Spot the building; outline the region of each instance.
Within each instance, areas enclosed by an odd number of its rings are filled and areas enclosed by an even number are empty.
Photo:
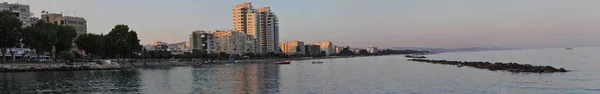
[[[276,15],[271,11],[270,7],[262,7],[256,9],[258,13],[259,17],[259,27],[261,38],[260,42],[263,46],[262,49],[265,53],[268,52],[277,52],[279,43],[279,30],[278,19]]]
[[[8,11],[13,12],[13,13],[22,23],[23,24],[22,27],[26,27],[31,26],[34,22],[32,19],[33,13],[30,12],[30,7],[29,5],[17,4],[10,4],[6,2],[2,2],[4,3],[0,3],[0,11]]]
[[[170,51],[172,55],[173,54],[184,54],[186,52],[190,52],[190,42],[189,42],[185,41],[187,42],[182,42],[171,44],[166,45],[168,46],[168,51]]]
[[[363,49],[358,48],[351,48],[350,50],[356,54],[359,54],[361,52],[359,51]]]
[[[168,51],[169,47],[168,48],[168,43],[160,41],[155,41],[157,42],[153,42],[147,50],[156,51]]]
[[[256,40],[254,42],[253,44],[258,44],[252,49],[259,53],[263,52],[261,48],[262,48],[262,46],[260,41],[261,39],[261,35],[259,25],[259,16],[257,12],[252,6],[250,2],[242,2],[244,3],[240,3],[233,8],[232,11],[232,15],[233,25],[234,31],[238,32],[242,32],[249,35]]]
[[[334,47],[335,53],[336,54],[340,54],[340,52],[343,48],[340,46],[335,45]]]
[[[234,54],[241,55],[245,53],[255,53],[258,51],[254,49],[256,47],[254,43],[255,43],[256,39],[252,36],[242,32],[239,32],[231,30],[224,30],[220,31],[216,30],[213,33],[213,34],[215,38],[214,48],[216,53],[221,53]]]
[[[296,40],[282,43],[281,42],[279,48],[281,48],[283,53],[288,54],[297,54],[304,55],[305,53],[305,49],[304,42],[300,41],[294,41]]]
[[[44,14],[41,15],[41,20],[46,22],[63,25],[67,25],[73,27],[76,31],[77,35],[87,34],[87,21],[83,18],[80,17],[64,16],[61,14],[54,13],[50,13],[43,11]]]
[[[377,53],[378,52],[378,48],[377,47],[369,46],[366,50],[368,51],[366,52],[373,54],[373,53]]]
[[[327,55],[330,55],[335,54],[335,50],[333,45],[332,42],[328,41],[323,41],[319,42],[316,42],[312,44],[318,45],[320,46],[322,51],[325,51]]]
[[[171,44],[169,44],[165,42],[160,41],[156,41],[149,45],[144,46],[145,49],[151,51],[167,51],[174,55],[180,54],[184,54],[186,52],[190,52],[190,42],[182,42]]]
[[[318,45],[310,44],[306,44],[304,48],[305,48],[305,54],[308,55],[319,55],[321,52],[320,46]]]
[[[204,52],[211,53],[215,51],[214,45],[214,38],[213,34],[206,31],[202,31],[198,30],[199,31],[193,31],[191,35],[190,33],[190,39],[189,41],[190,45],[190,49],[193,51],[199,51]]]

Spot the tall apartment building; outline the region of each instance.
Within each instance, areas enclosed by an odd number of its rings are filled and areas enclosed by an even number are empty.
[[[261,36],[259,25],[259,16],[257,12],[252,6],[250,2],[242,2],[244,3],[240,3],[233,8],[232,11],[232,15],[233,25],[234,31],[238,32],[242,32],[249,35],[255,39],[257,39],[252,43],[257,44],[253,50],[256,50],[256,53],[262,53],[262,45],[260,44]]]
[[[215,31],[213,32],[215,39],[215,43],[214,47],[216,53],[221,53],[221,52],[230,54],[234,54],[241,55],[245,53],[255,53],[257,52],[256,47],[257,46],[253,43],[257,40],[252,36],[245,33],[230,30],[227,30],[223,31]]]
[[[278,52],[279,48],[277,48],[279,44],[279,34],[278,19],[276,15],[270,10],[270,7],[260,7],[262,8],[257,8],[257,10],[259,17],[259,25],[261,38],[260,42],[262,46],[263,44],[262,50],[265,52]]]
[[[214,43],[215,38],[212,33],[206,31],[202,31],[198,30],[199,31],[193,31],[191,35],[190,33],[190,38],[189,43],[190,41],[190,47],[192,51],[197,50],[195,51],[200,51],[210,53],[214,52],[215,48],[214,47],[215,44]]]
[[[285,43],[280,43],[279,47],[281,48],[283,53],[288,54],[299,54],[304,55],[305,53],[305,49],[304,42],[300,41],[296,41],[294,40],[295,41],[283,42]]]
[[[30,12],[30,7],[29,5],[17,4],[10,4],[6,2],[2,2],[4,3],[0,3],[0,11],[8,11],[13,12],[13,13],[22,23],[23,27],[27,27],[32,25],[34,22],[32,19],[33,13]]]
[[[319,42],[316,42],[312,44],[318,45],[320,46],[322,51],[325,51],[327,55],[335,54],[335,52],[336,52],[334,47],[332,43],[333,42],[327,41],[323,41]]]
[[[86,34],[87,32],[87,21],[83,18],[80,17],[64,16],[62,14],[52,13],[51,13],[43,12],[46,13],[41,15],[41,20],[46,22],[63,25],[67,25],[73,27],[78,35]]]

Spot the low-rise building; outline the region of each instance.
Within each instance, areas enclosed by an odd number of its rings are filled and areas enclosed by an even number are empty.
[[[46,22],[51,23],[57,24],[70,26],[73,27],[78,35],[86,34],[87,32],[87,21],[85,20],[86,19],[81,17],[65,16],[61,15],[63,14],[53,13],[43,12],[43,13],[41,16],[41,20]]]
[[[336,46],[338,45],[334,46],[335,54],[340,54],[340,52],[343,48],[340,46]]]
[[[377,53],[378,52],[378,48],[376,47],[370,46],[366,49],[368,53]]]
[[[235,55],[241,55],[245,53],[255,53],[259,52],[255,48],[256,44],[255,43],[256,39],[254,37],[243,32],[238,32],[231,30],[214,30],[213,34],[215,38],[215,43],[214,47],[216,53],[225,53]]]
[[[323,41],[319,42],[316,42],[312,44],[318,45],[320,46],[322,51],[325,51],[327,55],[330,55],[335,54],[335,49],[333,44],[331,43],[333,42],[327,41]]]
[[[305,53],[304,42],[300,41],[299,41],[293,40],[295,41],[291,41],[278,44],[280,45],[279,48],[281,48],[283,53],[288,54],[297,54],[304,55]]]
[[[190,33],[190,39],[189,41],[191,50],[194,51],[199,51],[203,52],[212,53],[215,51],[214,44],[215,41],[214,40],[215,38],[212,33],[211,33],[207,31],[203,31],[199,30],[197,31],[193,31],[191,35]]]
[[[310,44],[306,44],[304,48],[305,48],[305,54],[308,55],[318,55],[322,52],[319,45]]]

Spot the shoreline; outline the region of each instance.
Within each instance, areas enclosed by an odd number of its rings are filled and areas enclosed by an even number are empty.
[[[0,64],[0,73],[13,72],[19,72],[42,71],[67,71],[90,70],[114,70],[127,69],[149,67],[163,67],[186,66],[194,66],[195,62],[191,61],[169,62],[171,61],[154,61],[150,62],[146,61],[139,62],[116,63],[104,64],[106,63],[89,62],[75,62],[71,65],[67,65],[67,63],[61,63],[63,62],[55,63],[49,63],[51,62],[45,63],[4,63]],[[237,63],[246,63],[267,62],[292,61],[308,60],[325,59],[347,58],[364,57],[374,57],[372,56],[331,56],[327,57],[308,57],[286,58],[259,59],[249,59],[237,60]],[[216,64],[231,63],[227,60],[217,60],[212,63],[207,64]],[[378,56],[391,56],[389,55],[375,55]],[[393,54],[396,55],[404,55],[402,54]]]

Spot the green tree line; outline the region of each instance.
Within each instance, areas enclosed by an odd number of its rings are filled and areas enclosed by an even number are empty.
[[[142,50],[142,47],[135,31],[129,29],[128,25],[116,25],[107,35],[99,34],[84,34],[77,37],[76,31],[73,27],[69,26],[64,23],[50,23],[43,21],[39,21],[32,25],[24,28],[20,20],[10,11],[2,11],[0,14],[0,50],[2,53],[2,63],[7,62],[6,58],[7,53],[11,48],[16,47],[24,46],[25,48],[29,48],[36,51],[37,57],[49,53],[54,61],[57,59],[68,60],[72,60],[75,56],[74,52],[69,50],[73,48],[73,42],[80,49],[84,50],[89,55],[92,57],[105,58],[125,58],[138,57]]]

